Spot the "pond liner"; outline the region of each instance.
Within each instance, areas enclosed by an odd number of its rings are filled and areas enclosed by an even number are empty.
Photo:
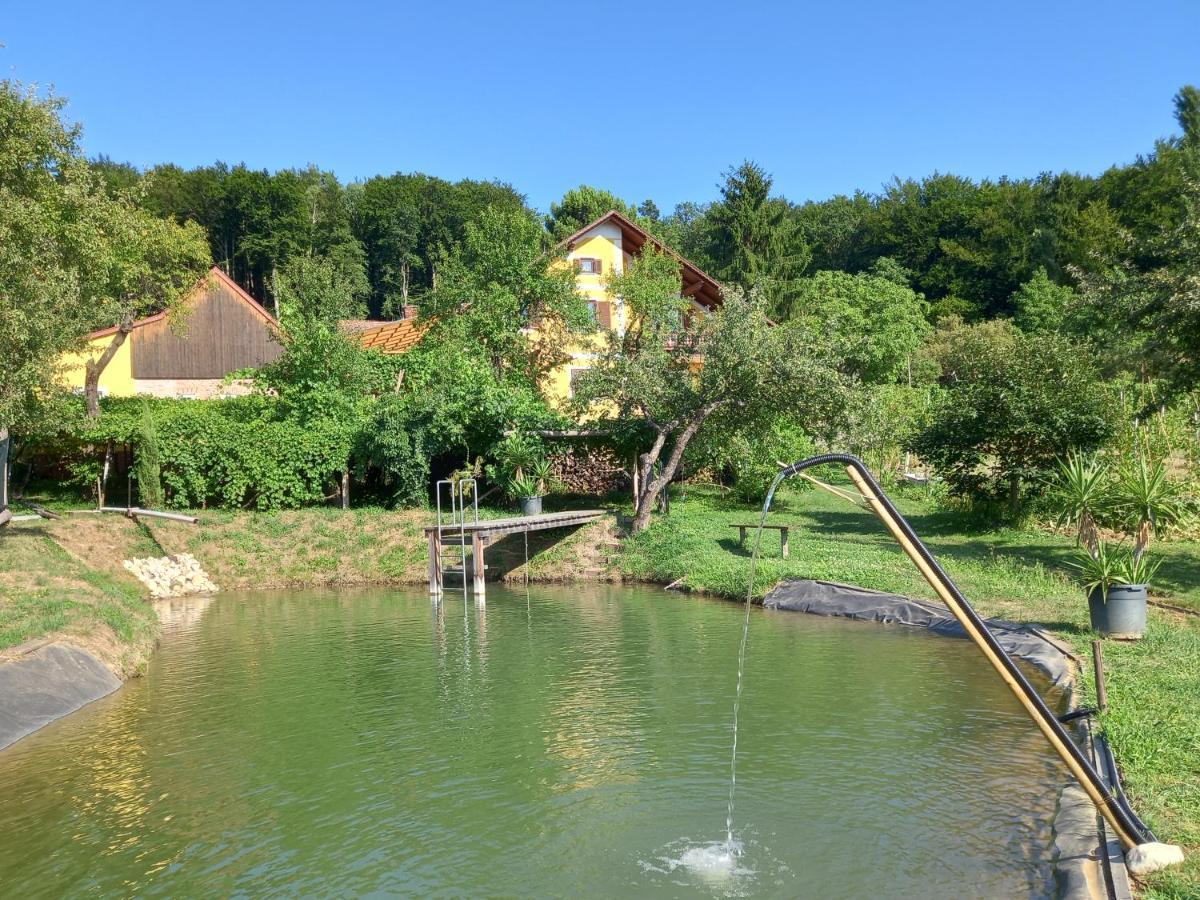
[[[66,644],[54,643],[39,648],[13,661],[0,664],[0,751],[21,738],[111,693],[121,686],[122,682],[94,656],[81,648]]]
[[[832,582],[804,579],[792,579],[783,582],[765,596],[763,607],[837,617],[842,617],[927,628],[937,633],[967,639],[967,632],[943,605]],[[987,619],[986,625],[1006,652],[1029,662],[1047,675],[1056,687],[1065,688],[1073,683],[1074,661],[1072,655],[1058,642],[1038,630],[1001,620]]]
[[[1130,896],[1119,842],[1108,840],[1098,826],[1103,826],[1091,799],[1074,778],[1062,790],[1053,824],[1054,845],[1054,872],[1058,896],[1067,900],[1091,900],[1102,897],[1124,900]],[[925,628],[939,635],[968,639],[967,633],[946,608],[935,603],[839,583],[807,579],[788,579],[766,594],[761,605],[769,609]],[[1048,677],[1054,687],[1063,690],[1073,705],[1076,657],[1061,643],[1037,629],[1002,620],[987,619],[986,625],[1006,653],[1030,663]],[[1083,744],[1092,745],[1090,729],[1083,730]]]

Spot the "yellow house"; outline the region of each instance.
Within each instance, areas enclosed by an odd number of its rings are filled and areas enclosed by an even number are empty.
[[[610,272],[620,274],[626,265],[648,245],[675,258],[681,270],[680,295],[689,299],[695,316],[722,304],[721,287],[717,281],[664,245],[643,228],[614,209],[585,226],[563,241],[567,259],[576,271],[577,287],[592,307],[598,327],[622,332],[627,324],[626,311],[620,297],[609,297],[606,286]],[[571,397],[575,380],[592,365],[601,346],[598,340],[585,340],[569,349],[570,359],[568,363],[551,372],[543,386],[550,402],[561,403]]]
[[[276,320],[230,277],[215,265],[183,301],[180,321],[170,322],[166,311],[137,321],[101,374],[99,382],[101,396],[150,395],[164,397],[206,398],[246,392],[246,386],[226,383],[226,376],[233,372],[262,365],[277,358],[282,352]],[[83,390],[86,361],[98,359],[111,343],[118,329],[116,325],[90,333],[85,351],[64,356],[61,378],[67,386]]]
[[[560,406],[572,396],[575,380],[591,366],[603,348],[602,330],[614,329],[622,333],[627,323],[625,307],[619,297],[609,297],[606,281],[610,273],[620,274],[628,263],[648,245],[674,258],[679,265],[681,275],[680,294],[690,301],[693,316],[722,304],[721,287],[717,281],[664,245],[643,228],[621,213],[612,210],[580,229],[560,244],[568,264],[575,268],[577,288],[592,308],[598,331],[592,336],[571,335],[572,344],[564,349],[569,361],[549,372],[541,385],[549,402]],[[365,347],[391,354],[404,353],[419,342],[430,324],[407,318],[400,320],[361,327],[351,322],[344,323],[346,331]],[[524,330],[528,339],[546,341],[556,339],[532,326]]]

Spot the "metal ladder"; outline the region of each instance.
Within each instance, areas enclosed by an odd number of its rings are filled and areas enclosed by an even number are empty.
[[[478,493],[475,478],[443,479],[436,482],[437,529],[437,558],[435,562],[438,572],[436,583],[438,589],[430,592],[433,602],[440,602],[445,575],[460,575],[464,599],[468,593],[467,567],[468,547],[465,529],[467,522],[467,495],[471,497],[472,524],[478,524]],[[446,551],[448,549],[458,549],[457,565],[447,565]],[[458,543],[443,536],[443,528],[459,529]],[[443,485],[445,485],[449,503],[448,522],[443,506]]]

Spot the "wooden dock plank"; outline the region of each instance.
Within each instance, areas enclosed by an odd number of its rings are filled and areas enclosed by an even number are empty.
[[[606,510],[574,510],[554,513],[548,513],[535,516],[525,516],[496,519],[487,519],[467,523],[463,526],[455,525],[446,525],[441,528],[441,539],[458,538],[464,535],[470,537],[477,534],[483,537],[489,537],[529,531],[536,531],[585,524],[598,519],[606,514]],[[435,524],[424,528],[424,532],[427,536],[437,534],[439,530]]]

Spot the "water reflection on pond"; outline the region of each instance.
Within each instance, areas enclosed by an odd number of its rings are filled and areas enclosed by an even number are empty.
[[[692,849],[723,837],[732,699],[741,622],[739,606],[642,589],[599,587],[491,591],[486,609],[450,595],[436,608],[422,591],[274,592],[170,606],[162,646],[147,674],[110,697],[0,753],[0,882],[9,894],[357,894],[557,896],[666,895],[1006,897],[1052,895],[1050,822],[1062,776],[1039,736],[969,644],[904,629],[756,610],[752,618],[740,739],[737,835],[744,849],[732,876],[710,877],[679,862]]]

